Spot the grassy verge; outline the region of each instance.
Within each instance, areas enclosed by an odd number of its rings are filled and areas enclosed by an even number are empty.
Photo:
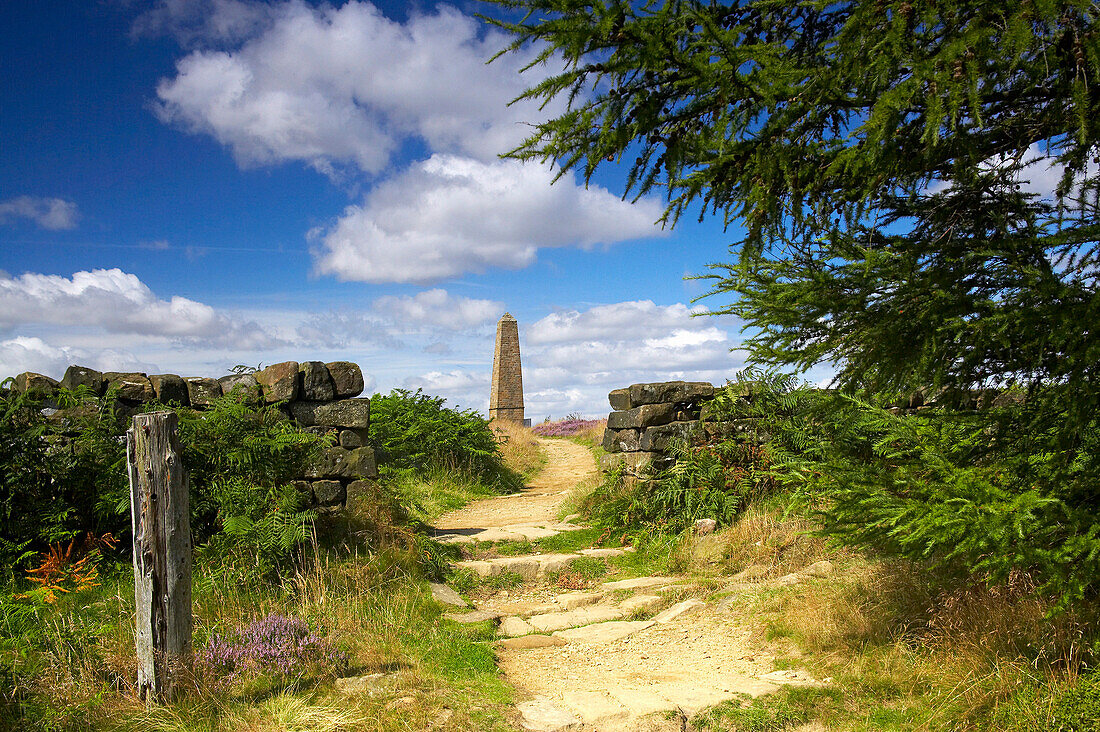
[[[346,656],[337,665],[317,665],[289,679],[266,672],[246,673],[228,683],[207,675],[198,661],[178,700],[166,706],[148,711],[133,692],[132,575],[123,567],[100,586],[42,607],[6,599],[0,665],[10,686],[2,694],[0,725],[12,729],[43,730],[97,729],[138,730],[334,729],[355,730],[442,729],[511,729],[507,717],[511,694],[498,675],[485,628],[466,628],[441,620],[441,608],[413,581],[410,557],[378,554],[369,557],[319,558],[275,586],[240,586],[224,571],[198,570],[194,586],[195,646],[201,651],[213,637],[269,615],[299,618]]]
[[[511,730],[512,692],[500,677],[489,643],[494,636],[487,624],[461,625],[442,619],[445,608],[430,598],[423,574],[437,570],[439,548],[413,529],[470,501],[511,490],[540,469],[545,460],[529,431],[477,435],[476,454],[488,455],[481,465],[458,449],[420,444],[417,420],[405,420],[401,430],[382,436],[394,458],[376,489],[362,494],[341,514],[321,517],[317,539],[272,573],[256,572],[246,552],[231,558],[206,545],[198,547],[193,589],[195,659],[183,669],[178,697],[170,703],[148,709],[135,695],[133,576],[124,556],[100,560],[99,574],[78,587],[63,576],[58,582],[66,586],[48,599],[22,577],[0,588],[0,729],[64,732],[79,730],[161,730],[217,732],[233,730]],[[468,414],[451,415],[434,400],[417,395],[390,396],[392,410],[404,406],[452,426],[456,435],[487,428]],[[257,636],[279,626],[292,635]],[[502,588],[519,577],[494,578]]]
[[[569,439],[593,450],[597,458],[603,453],[602,443],[607,421],[606,419],[602,419],[591,425],[577,431],[573,434],[569,435]]]
[[[443,514],[457,509],[473,501],[501,494],[498,486],[486,484],[482,479],[459,467],[436,463],[423,470],[395,472],[390,478],[389,485],[410,518],[428,525]],[[502,423],[493,423],[492,430],[497,439],[502,463],[507,470],[521,478],[520,483],[528,480],[540,471],[546,463],[546,457],[530,429]]]
[[[730,528],[705,537],[680,536],[668,539],[668,570],[696,575],[712,585],[712,598],[725,600],[733,613],[758,622],[761,648],[776,657],[776,668],[803,668],[817,679],[830,679],[824,688],[788,688],[750,702],[726,704],[699,715],[692,723],[697,729],[750,730],[814,729],[867,730],[1004,730],[1027,732],[1100,729],[1100,691],[1087,673],[1097,640],[1095,605],[1082,605],[1072,614],[1053,614],[1054,603],[1036,595],[1026,576],[1016,576],[994,588],[953,577],[934,576],[916,564],[832,548],[812,533],[813,523],[804,517],[784,517],[780,508],[754,507]],[[784,587],[772,580],[828,559],[834,571]],[[641,553],[614,562],[637,562],[650,571],[661,568]]]
[[[390,485],[398,500],[412,518],[428,525],[443,514],[461,507],[472,501],[499,495],[499,491],[462,471],[440,467],[434,467],[421,473],[408,472],[392,477]]]
[[[547,458],[530,428],[504,422],[494,422],[491,427],[498,440],[500,453],[506,466],[528,480],[538,473],[545,465]]]

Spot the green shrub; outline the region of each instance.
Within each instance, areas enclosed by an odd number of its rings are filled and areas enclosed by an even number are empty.
[[[522,478],[503,464],[496,439],[486,420],[472,410],[458,410],[445,407],[443,398],[424,395],[420,389],[414,392],[396,388],[387,395],[375,394],[371,399],[370,439],[382,450],[382,469],[392,472],[408,471],[416,475],[427,475],[434,467],[462,471],[500,492],[514,491],[522,487]]]
[[[1079,677],[1077,684],[1056,696],[1052,712],[1052,732],[1094,732],[1100,729],[1100,678],[1093,676]]]
[[[308,497],[293,485],[326,443],[324,438],[303,431],[273,405],[256,407],[242,390],[217,398],[209,408],[201,412],[184,408],[176,409],[180,422],[179,431],[184,463],[190,474],[192,530],[197,542],[208,542],[204,553],[212,557],[239,559],[254,565],[261,575],[273,571],[290,558],[294,550],[309,538],[316,512],[308,509]]]
[[[891,413],[889,395],[851,395],[796,385],[792,379],[754,372],[744,375],[758,383],[752,400],[724,398],[732,413],[756,417],[769,439],[773,477],[794,490],[806,504],[817,509],[825,533],[844,542],[923,562],[948,573],[999,583],[1016,571],[1028,572],[1040,592],[1058,597],[1061,607],[1100,591],[1100,494],[1094,488],[1100,476],[1100,423],[1095,421],[1069,445],[1048,408],[1060,395],[1053,393],[1033,402],[975,411],[931,407],[914,413]]]
[[[771,473],[769,453],[753,440],[729,439],[707,444],[700,434],[692,440],[676,443],[669,449],[672,465],[646,478],[635,480],[616,470],[606,474],[602,483],[586,502],[585,507],[590,517],[602,526],[613,530],[646,528],[664,531],[682,531],[701,518],[713,518],[721,525],[730,525],[753,500],[773,493],[779,485]]]
[[[33,394],[0,393],[0,566],[13,570],[46,548],[88,533],[121,535],[129,531],[129,491],[125,468],[125,421],[114,391],[100,398],[84,387],[71,392],[62,390],[48,402]],[[264,573],[286,559],[308,536],[314,513],[305,509],[305,498],[292,484],[323,445],[323,438],[303,432],[274,406],[255,407],[242,391],[218,398],[208,411],[176,407],[183,460],[190,476],[191,522],[196,545],[211,542],[210,550],[220,556],[245,556]],[[60,408],[48,420],[43,412],[51,402]],[[164,409],[154,403],[147,409]]]
[[[48,403],[37,394],[0,393],[0,566],[12,570],[46,547],[85,534],[122,533],[129,525],[125,509],[120,509],[120,502],[128,507],[124,445],[117,440],[119,419],[114,410],[114,393],[100,399],[84,387],[72,392],[61,390],[53,400],[61,408],[54,423],[67,422],[66,431],[78,433],[73,439],[58,441],[55,427],[42,414]]]

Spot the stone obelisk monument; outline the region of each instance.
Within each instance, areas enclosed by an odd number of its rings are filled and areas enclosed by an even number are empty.
[[[509,313],[505,313],[498,322],[497,326],[489,410],[489,419],[524,424],[524,408],[518,325],[516,319]]]

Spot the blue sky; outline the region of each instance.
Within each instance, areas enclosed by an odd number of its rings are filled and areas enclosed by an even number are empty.
[[[623,171],[610,166],[586,189],[569,174],[553,186],[546,167],[497,158],[548,112],[507,102],[538,77],[518,74],[522,56],[483,63],[505,40],[472,16],[485,6],[354,2],[321,6],[300,1],[184,0],[118,2],[5,3],[0,17],[0,376],[32,369],[58,378],[70,362],[107,369],[219,376],[236,364],[345,359],[361,364],[371,390],[421,387],[464,408],[487,409],[495,321],[507,309],[520,321],[527,413],[534,418],[607,413],[606,391],[632,382],[677,379],[723,381],[743,366],[738,323],[729,318],[690,317],[705,284],[683,278],[727,257],[735,232],[723,232],[719,220],[684,220],[671,232],[653,225],[664,205],[657,197],[631,203],[620,199]]]

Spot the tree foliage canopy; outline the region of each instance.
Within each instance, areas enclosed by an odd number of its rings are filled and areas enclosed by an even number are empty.
[[[715,291],[738,296],[723,311],[739,315],[758,332],[749,344],[757,361],[805,366],[828,360],[840,366],[840,385],[899,389],[917,384],[972,386],[1013,380],[1033,384],[1093,381],[1097,356],[1097,222],[1100,48],[1094,3],[1034,0],[974,3],[931,0],[856,2],[654,0],[634,3],[573,0],[497,0],[500,4],[529,11],[524,20],[495,22],[515,34],[514,48],[530,43],[542,48],[541,60],[565,69],[527,91],[532,98],[570,97],[570,111],[541,124],[511,156],[552,161],[590,177],[602,161],[631,161],[627,194],[665,189],[669,224],[690,209],[745,226],[733,260],[713,269]],[[1034,191],[1046,182],[1052,188],[1046,197]]]
[[[604,161],[629,164],[625,196],[663,190],[669,203],[664,221],[672,225],[685,213],[720,216],[743,231],[728,262],[711,265],[712,295],[729,299],[714,310],[738,315],[748,324],[750,357],[759,364],[800,368],[831,361],[843,392],[900,394],[917,387],[1017,386],[1025,401],[980,413],[930,411],[896,420],[867,402],[822,394],[784,464],[829,497],[825,529],[848,540],[917,558],[953,564],[996,581],[1016,567],[1032,571],[1065,601],[1096,593],[1100,535],[1100,462],[1096,450],[1100,434],[1100,292],[1100,83],[1099,4],[1083,0],[956,1],[680,0],[495,0],[527,15],[494,21],[514,34],[513,48],[536,45],[547,68],[561,69],[526,92],[533,99],[569,98],[568,111],[539,125],[511,155],[579,170],[587,180]],[[772,436],[794,431],[801,424],[785,417]]]

